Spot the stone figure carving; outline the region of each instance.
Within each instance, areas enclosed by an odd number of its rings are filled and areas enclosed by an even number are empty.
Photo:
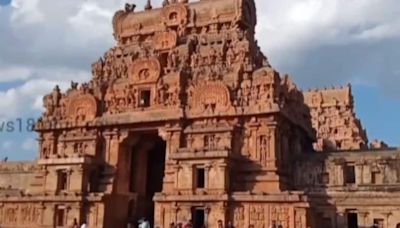
[[[133,4],[126,3],[125,6],[125,11],[128,12],[134,12],[134,11],[136,7],[136,6],[137,5]]]

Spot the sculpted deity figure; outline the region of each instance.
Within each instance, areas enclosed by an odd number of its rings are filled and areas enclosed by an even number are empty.
[[[61,98],[61,95],[60,90],[58,85],[56,85],[55,88],[54,88],[52,93],[53,105],[57,107],[59,106],[59,102]]]
[[[268,147],[267,149],[268,141],[266,136],[261,136],[260,139],[260,155],[261,161],[266,161],[267,159],[268,153],[267,155]]]
[[[90,88],[90,84],[88,83],[83,83],[80,88],[80,92],[81,91],[85,93],[88,92]]]
[[[209,53],[209,59],[208,63],[211,64],[215,64],[217,56],[217,51],[212,47],[211,46]]]
[[[125,11],[128,12],[134,12],[134,11],[136,7],[136,6],[137,5],[133,4],[126,3],[125,6]]]
[[[178,104],[179,98],[179,92],[178,87],[175,86],[175,87],[171,89],[168,93],[168,98],[166,103],[168,104],[166,105],[172,106],[176,106]]]
[[[116,104],[116,95],[113,87],[111,85],[107,90],[105,97],[105,101],[107,106],[108,106],[109,109],[112,109]]]
[[[132,107],[136,108],[136,97],[137,91],[134,87],[133,89],[129,89],[127,94],[128,98],[128,105],[130,105]]]
[[[249,56],[246,56],[244,59],[244,70],[247,71],[251,71],[252,69],[252,64]]]
[[[167,67],[172,69],[173,68],[177,67],[178,58],[177,53],[177,51],[176,50],[171,50],[169,53],[167,61]]]
[[[234,63],[235,59],[235,54],[233,50],[233,47],[230,45],[228,48],[227,52],[226,53],[226,57],[227,65],[230,66]]]
[[[259,101],[259,87],[257,86],[252,86],[250,90],[250,100],[252,104],[257,104]]]
[[[104,62],[102,58],[100,58],[97,62],[92,65],[92,73],[94,78],[100,78],[102,76],[103,70]]]
[[[245,106],[249,105],[249,100],[251,93],[252,82],[251,81],[249,78],[249,75],[246,73],[244,73],[243,77],[244,77],[242,82],[240,86],[238,96],[239,94],[238,100],[239,98],[239,104]]]
[[[167,0],[163,0],[162,5],[164,7],[166,7],[169,3],[169,1]]]
[[[71,81],[71,89],[76,90],[78,87],[78,83],[73,81]]]
[[[204,147],[210,149],[215,149],[217,145],[217,139],[215,135],[205,135],[204,138]]]
[[[55,108],[55,106],[53,102],[53,98],[52,100],[51,95],[46,95],[43,99],[43,103],[46,111],[45,112],[45,116],[50,117],[48,116],[53,116]]]
[[[210,24],[210,28],[209,32],[212,33],[218,33],[218,24],[212,24],[211,26]]]
[[[199,63],[198,55],[197,53],[193,53],[191,56],[191,62],[190,66],[193,68],[197,67]]]
[[[160,104],[164,104],[166,100],[166,92],[168,89],[168,85],[166,85],[164,84],[162,79],[160,79],[157,84],[157,92],[156,103]]]

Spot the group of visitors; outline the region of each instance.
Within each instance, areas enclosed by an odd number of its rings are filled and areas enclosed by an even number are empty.
[[[82,223],[80,227],[76,218],[75,218],[73,222],[72,228],[88,228],[88,227],[85,222]]]
[[[280,225],[277,224],[275,220],[273,220],[272,223],[269,228],[283,228],[283,226],[279,224]]]
[[[170,224],[169,228],[191,228],[193,227],[192,220],[190,220],[185,223],[179,223],[175,224],[174,222]]]
[[[193,228],[192,220],[190,220],[184,224],[182,223],[176,223],[178,224],[172,223],[170,224],[169,228]],[[222,220],[218,220],[217,225],[218,223],[218,228],[234,228],[234,227],[231,222],[229,222],[225,225],[224,225]],[[206,228],[206,227],[204,224],[202,228]]]
[[[188,220],[187,222],[183,223],[178,223],[172,222],[169,226],[169,228],[193,228],[193,225],[192,220]],[[232,223],[233,222],[228,221],[225,225],[222,220],[218,220],[217,224],[217,228],[235,228]],[[143,219],[140,219],[138,223],[139,223],[138,228],[151,228],[150,222],[145,218],[141,218]],[[278,225],[276,221],[272,221],[272,224],[268,227],[271,228],[283,228],[283,226],[279,224]],[[250,224],[249,228],[254,228],[254,226]],[[203,225],[202,228],[206,228],[208,226]]]

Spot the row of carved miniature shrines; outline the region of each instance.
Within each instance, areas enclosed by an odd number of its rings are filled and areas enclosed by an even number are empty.
[[[283,128],[275,129],[268,126],[265,119],[259,122],[250,122],[248,127],[243,129],[230,127],[227,122],[221,121],[219,123],[209,122],[203,123],[191,126],[179,133],[180,140],[176,151],[169,151],[169,153],[178,153],[181,151],[187,151],[191,153],[198,151],[228,151],[235,154],[246,157],[259,162],[264,163],[275,157],[277,153],[282,153],[282,157],[291,150],[291,153],[300,153],[303,145],[298,144],[302,141],[300,135],[295,135],[296,131]],[[97,130],[86,131],[78,130],[72,130],[61,133],[42,133],[39,141],[41,154],[41,159],[50,158],[59,158],[91,156],[105,159],[107,144],[104,133]],[[223,124],[218,128],[214,127],[219,124]],[[168,141],[166,143],[173,143]]]
[[[383,189],[387,189],[388,186],[397,187],[400,183],[400,179],[398,175],[400,168],[395,164],[399,161],[390,157],[391,156],[385,158],[378,155],[372,156],[360,162],[357,157],[353,157],[349,154],[343,154],[341,158],[336,158],[336,160],[341,159],[343,160],[339,162],[333,159],[308,161],[302,160],[296,163],[296,170],[301,170],[301,172],[297,172],[294,179],[298,188],[314,188],[339,187],[343,188],[349,185],[358,185],[358,188],[362,189],[363,187],[374,186],[378,186]],[[393,155],[397,152],[393,151]]]

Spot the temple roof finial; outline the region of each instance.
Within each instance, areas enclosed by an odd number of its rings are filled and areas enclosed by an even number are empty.
[[[145,6],[145,10],[151,10],[152,9],[151,0],[147,0],[147,2]]]
[[[168,0],[164,0],[162,4],[163,7],[167,6],[169,4]]]
[[[125,11],[128,12],[134,12],[134,11],[136,7],[136,6],[137,5],[133,4],[126,3],[125,6]]]

